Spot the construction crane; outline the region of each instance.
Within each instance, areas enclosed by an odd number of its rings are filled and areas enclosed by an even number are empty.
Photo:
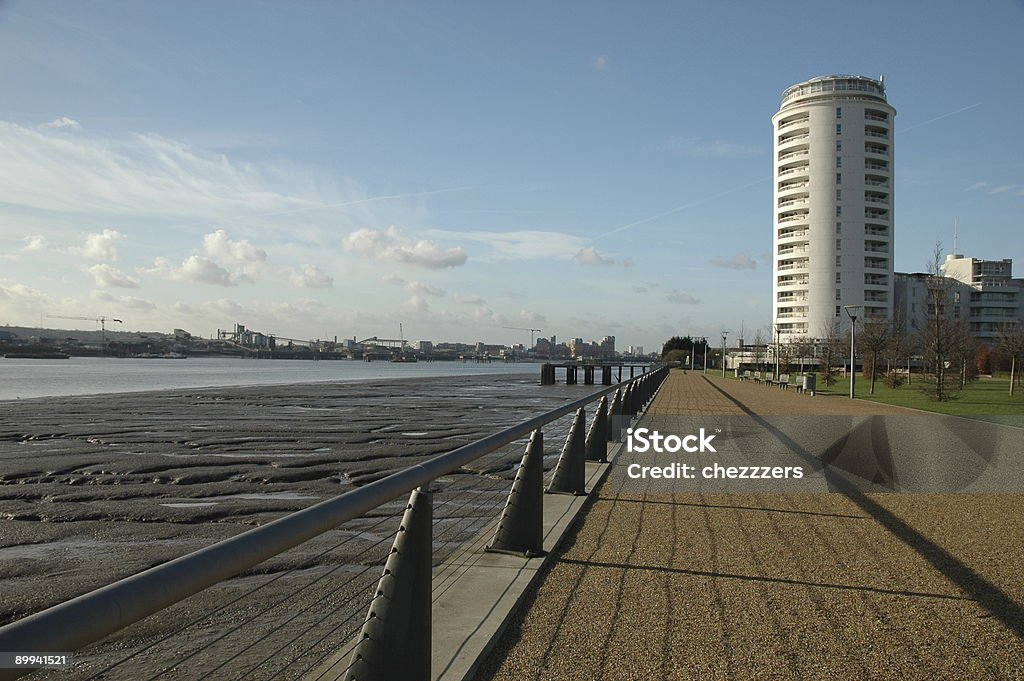
[[[527,331],[531,332],[531,336],[530,347],[534,347],[534,333],[540,333],[541,329],[528,328],[520,327],[500,327],[505,329]]]
[[[120,323],[124,323],[120,319],[103,316],[97,317],[58,316],[54,315],[46,315],[47,318],[56,319],[91,321],[100,323],[101,327],[101,348],[103,353],[105,354],[106,345],[105,326],[106,322],[109,321]]]

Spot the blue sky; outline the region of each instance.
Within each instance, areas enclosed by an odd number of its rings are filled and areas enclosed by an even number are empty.
[[[619,348],[635,343],[653,349],[674,332],[713,336],[745,326],[747,337],[770,322],[771,118],[787,85],[830,72],[885,76],[890,103],[896,107],[895,267],[921,271],[937,238],[950,247],[954,220],[960,221],[960,251],[981,258],[1014,258],[1024,274],[1024,78],[1024,5],[1020,2],[785,3],[577,3],[61,2],[42,0],[0,3],[0,323],[57,325],[44,315],[120,316],[126,328],[165,331],[178,326],[206,336],[237,321],[267,332],[302,338],[393,336],[402,322],[408,338],[523,343],[530,334],[500,327],[535,327],[561,338],[616,335]]]

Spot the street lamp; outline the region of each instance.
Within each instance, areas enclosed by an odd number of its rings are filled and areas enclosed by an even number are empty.
[[[780,331],[780,326],[778,322],[773,324],[776,339],[775,348],[775,368],[774,379],[777,383],[780,379],[780,357],[779,359],[780,343],[779,337]]]
[[[707,375],[707,358],[708,346],[707,339],[705,336],[702,340],[704,347],[704,353],[703,370],[703,374]]]
[[[850,398],[855,399],[855,381],[856,377],[855,364],[855,332],[857,316],[856,311],[863,307],[859,305],[848,305],[844,307],[851,320],[851,334],[850,369],[851,373],[850,380]]]
[[[722,343],[722,378],[724,379],[726,376],[726,339],[728,332],[729,334],[728,330],[721,331]]]

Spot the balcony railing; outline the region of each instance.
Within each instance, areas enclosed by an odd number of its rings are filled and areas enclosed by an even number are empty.
[[[809,283],[809,279],[804,279],[782,280],[778,280],[778,286],[782,287],[797,286],[807,286]]]
[[[870,203],[875,203],[888,205],[889,202],[887,198],[882,198],[866,196],[864,201]]]
[[[809,120],[809,117],[803,117],[784,122],[779,125],[779,130],[791,127],[795,125],[808,124]]]
[[[866,180],[864,184],[867,186],[875,186],[889,188],[889,182],[869,181]]]
[[[878,170],[882,170],[888,172],[889,169],[887,165],[880,164],[867,162],[865,164],[865,168],[869,169]]]
[[[794,216],[790,216],[779,218],[778,223],[780,224],[789,222],[806,220],[808,213],[803,214]]]
[[[807,269],[808,263],[805,259],[804,261],[782,264],[777,267],[777,271],[784,271],[796,269]]]
[[[796,182],[784,185],[779,187],[779,192],[781,193],[791,191],[795,189],[805,188],[809,186],[809,182]]]
[[[865,211],[864,217],[867,219],[889,221],[888,213],[882,213]]]
[[[780,146],[797,141],[807,139],[811,136],[808,134],[796,134],[784,138],[780,138],[779,143]]]
[[[779,251],[779,255],[782,256],[796,254],[801,254],[809,252],[809,247],[796,247],[792,248],[784,249]]]
[[[810,230],[804,229],[802,230],[793,230],[788,232],[780,231],[779,235],[779,239],[785,239],[801,237],[807,236]]]
[[[865,119],[870,120],[884,122],[888,122],[888,117],[880,116],[868,113],[865,113]]]
[[[872,131],[865,131],[865,136],[884,139],[889,139],[888,134]]]
[[[804,205],[810,204],[808,199],[793,199],[779,203],[779,208],[783,208],[791,206]]]
[[[804,165],[798,167],[787,169],[779,172],[777,176],[782,177],[797,173],[807,173],[809,170],[809,165]]]
[[[869,248],[865,248],[865,252],[878,253],[883,253],[888,254],[888,248],[867,247]]]
[[[799,150],[784,154],[779,156],[779,162],[784,161],[788,159],[802,156],[806,156],[809,154],[808,150]]]

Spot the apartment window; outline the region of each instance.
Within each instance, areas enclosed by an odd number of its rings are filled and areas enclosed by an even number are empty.
[[[911,311],[912,313],[916,313],[916,303],[912,303],[911,306]]]
[[[835,306],[835,315],[836,317],[840,317],[841,316],[840,314],[841,306],[837,306],[839,305]]]
[[[841,168],[842,166],[842,164],[841,157],[836,157],[836,168]]]
[[[841,153],[842,149],[842,140],[840,140],[836,139],[836,151]]]
[[[841,239],[836,239],[836,247],[835,245],[836,250],[841,250]]]
[[[841,301],[841,289],[835,289],[835,300],[839,301],[840,299]]]
[[[841,283],[841,273],[839,272],[837,272],[835,276],[835,283]]]
[[[836,189],[836,200],[838,201],[842,200],[841,189]]]
[[[842,223],[837,221],[835,226],[836,228],[835,230],[837,234],[841,234],[842,232]]]
[[[842,134],[842,124],[837,122],[836,127],[836,133],[837,135]]]
[[[842,108],[837,106],[836,111],[836,118],[841,120],[842,116]]]
[[[835,259],[836,261],[836,267],[841,267],[841,256],[839,256],[837,255]]]
[[[837,185],[842,183],[842,174],[840,173],[836,173],[836,183]]]
[[[842,215],[842,207],[840,206],[836,206],[836,217],[841,217]]]

